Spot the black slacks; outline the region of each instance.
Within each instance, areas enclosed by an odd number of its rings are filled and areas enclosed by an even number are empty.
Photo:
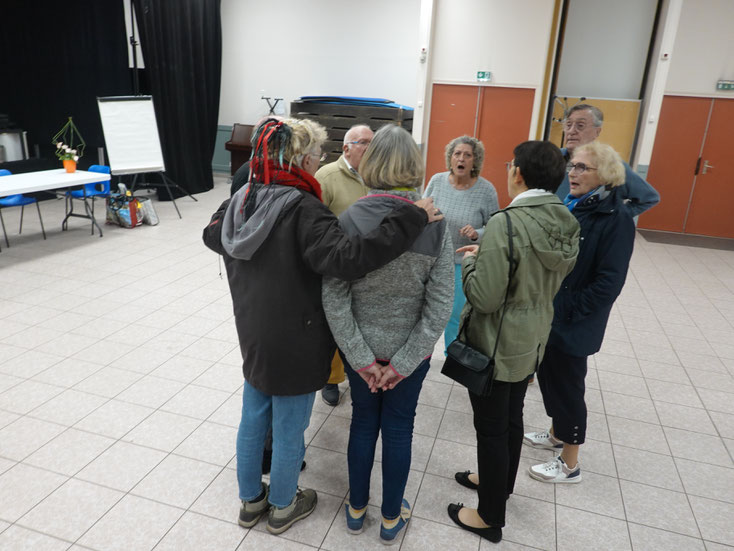
[[[547,415],[552,418],[554,436],[566,443],[580,445],[584,443],[587,425],[587,408],[585,402],[585,379],[587,372],[587,357],[580,357],[568,355],[558,348],[548,345],[543,359],[538,369],[538,381]]]
[[[469,392],[474,415],[474,425],[477,436],[478,473],[480,482],[478,493],[479,500],[478,513],[485,523],[495,527],[503,527],[505,523],[506,500],[513,492],[521,451],[523,435],[523,405],[529,377],[522,381],[513,383],[495,381],[488,396],[479,396]]]

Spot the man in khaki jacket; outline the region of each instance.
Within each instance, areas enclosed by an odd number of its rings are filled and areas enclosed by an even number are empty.
[[[358,173],[358,168],[362,158],[373,137],[373,131],[366,125],[358,125],[352,127],[346,132],[342,148],[344,153],[337,160],[322,167],[316,172],[315,177],[322,186],[322,201],[337,217],[358,199],[366,195],[367,189]]]
[[[337,160],[322,167],[316,172],[315,177],[322,187],[322,199],[324,203],[337,217],[356,201],[367,194],[367,189],[357,171],[362,158],[374,135],[372,130],[367,125],[355,125],[346,132],[342,148],[344,153]],[[332,361],[331,376],[321,393],[323,401],[328,405],[334,407],[338,405],[340,398],[338,384],[345,381],[344,366],[337,352]]]

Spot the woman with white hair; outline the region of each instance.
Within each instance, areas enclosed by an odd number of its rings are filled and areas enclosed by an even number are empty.
[[[347,528],[352,533],[361,533],[365,522],[377,437],[382,434],[382,496],[380,537],[383,543],[394,543],[410,518],[410,506],[403,496],[410,468],[414,417],[423,381],[429,369],[431,354],[450,314],[453,296],[453,250],[445,222],[426,227],[410,249],[388,264],[353,282],[324,277],[323,302],[329,324],[342,354],[351,389],[352,413],[348,449],[350,496],[346,509]],[[410,134],[399,126],[387,125],[376,133],[360,164],[359,171],[369,189],[368,194],[349,207],[339,218],[342,226],[349,236],[365,236],[373,232],[383,218],[401,205],[418,200],[424,169],[421,155]]]
[[[238,523],[245,528],[253,527],[263,515],[268,515],[267,531],[278,535],[314,510],[318,498],[313,490],[296,488],[305,451],[304,434],[310,419],[315,393],[326,384],[335,347],[321,303],[322,276],[356,279],[399,256],[421,234],[427,220],[425,212],[411,204],[401,204],[385,217],[369,236],[349,237],[341,230],[337,219],[321,201],[321,188],[313,176],[322,157],[321,147],[327,136],[324,127],[307,119],[266,120],[253,135],[252,180],[221,205],[204,232],[205,244],[223,256],[233,302],[235,322],[243,361],[244,381],[242,415],[237,438],[237,473],[241,503]],[[266,434],[272,423],[273,440],[272,467],[269,485],[262,481],[262,458]],[[428,202],[425,211],[437,210]]]
[[[587,411],[584,398],[588,356],[600,350],[611,308],[623,287],[633,249],[635,229],[631,214],[624,206],[619,188],[625,182],[625,168],[619,155],[609,145],[593,142],[575,149],[569,167],[570,194],[563,200],[579,222],[581,230],[580,252],[574,269],[564,280],[554,300],[554,317],[545,355],[538,369],[538,379],[546,411],[552,422],[551,430],[524,434],[524,443],[533,447],[561,452],[549,462],[530,467],[529,474],[533,479],[550,483],[576,483],[581,481],[581,472],[578,459],[579,449],[586,439]]]
[[[497,193],[492,183],[480,176],[485,156],[484,144],[476,138],[465,135],[451,140],[445,148],[445,160],[448,171],[435,174],[430,180],[424,193],[424,197],[433,197],[436,205],[444,215],[448,224],[454,250],[467,245],[478,244],[489,219],[499,208]],[[451,315],[444,332],[445,348],[457,337],[460,316],[466,300],[462,285],[461,272],[462,254],[454,253],[454,302]]]

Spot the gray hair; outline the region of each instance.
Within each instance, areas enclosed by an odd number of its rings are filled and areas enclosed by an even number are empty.
[[[485,150],[482,142],[475,138],[467,135],[463,135],[454,139],[448,143],[445,149],[446,163],[447,168],[451,173],[451,158],[457,146],[463,144],[470,145],[472,149],[472,153],[474,158],[473,165],[470,175],[472,178],[476,178],[481,171],[484,162]]]
[[[358,171],[368,188],[388,190],[398,187],[405,187],[416,188],[421,185],[424,174],[424,169],[422,156],[410,133],[404,129],[393,124],[388,124],[378,130],[362,159]]]
[[[574,106],[570,108],[566,114],[566,119],[574,112],[586,110],[590,111],[592,116],[593,126],[597,127],[601,127],[603,123],[603,112],[597,107],[593,106],[589,104],[582,103]]]

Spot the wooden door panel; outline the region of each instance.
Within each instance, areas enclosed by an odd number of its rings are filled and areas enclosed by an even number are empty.
[[[474,86],[469,86],[434,84],[431,103],[431,112],[426,162],[426,183],[434,174],[446,171],[445,152],[445,147],[452,139],[465,134],[472,136],[474,132],[478,97],[478,88]]]
[[[481,175],[493,183],[499,196],[500,207],[508,205],[510,201],[507,191],[507,174],[504,162],[512,161],[514,148],[519,144],[528,140],[534,100],[535,90],[522,88],[483,87],[482,90],[477,137],[482,141],[485,147],[485,157]]]
[[[734,142],[731,137],[734,126],[734,100],[715,98],[702,155],[701,168],[696,180],[685,232],[716,237],[734,238],[734,217],[732,205],[732,195],[734,191]],[[703,175],[703,161],[708,162],[712,167]]]
[[[641,215],[638,226],[642,228],[678,232],[683,232],[694,179],[695,168],[703,140],[712,99],[707,98],[664,96],[655,141],[648,174],[648,182],[661,194],[661,200],[658,205]]]

